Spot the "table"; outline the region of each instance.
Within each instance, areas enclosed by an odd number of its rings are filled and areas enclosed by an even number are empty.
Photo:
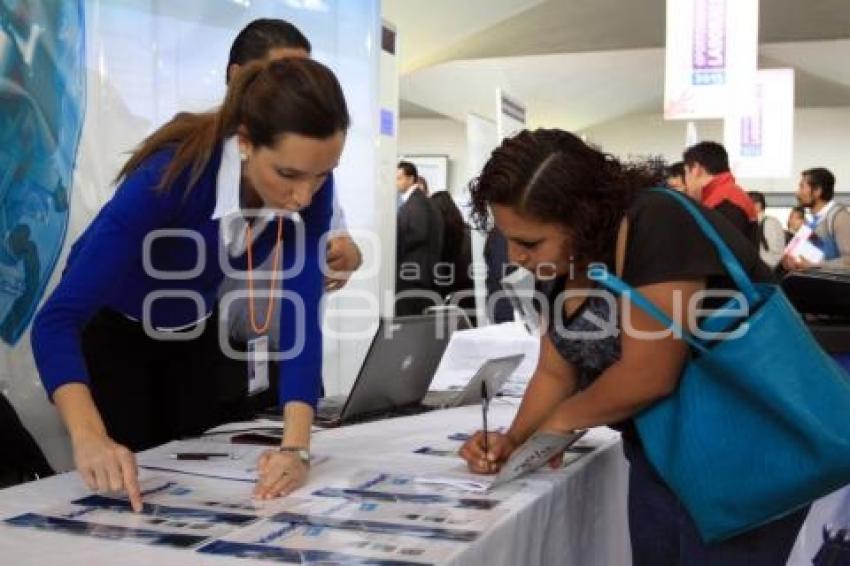
[[[626,509],[627,469],[618,434],[606,428],[592,430],[587,437],[599,448],[563,470],[545,473],[544,479],[531,481],[512,501],[513,510],[474,541],[465,545],[444,563],[458,565],[570,564],[615,566],[631,564]],[[443,472],[460,469],[460,460],[412,454],[414,449],[428,445],[445,445],[448,434],[476,429],[480,424],[480,409],[473,406],[322,431],[314,435],[313,453],[331,458],[313,469],[308,485],[293,494],[293,498],[364,468],[414,474]],[[101,564],[158,565],[221,564],[268,565],[274,562],[201,555],[196,552],[16,528],[0,523],[0,556],[4,564],[60,564],[64,566]],[[0,491],[0,519],[46,509],[89,493],[75,472]],[[850,489],[845,488],[815,503],[797,541],[789,565],[808,565],[821,546],[823,525],[850,526]],[[197,482],[228,496],[250,493],[250,483],[197,478]],[[515,400],[494,402],[491,411],[492,427],[507,426],[515,412]],[[154,473],[142,470],[143,479]]]
[[[562,470],[544,472],[543,480],[529,480],[527,487],[511,499],[511,512],[444,562],[453,565],[544,564],[613,565],[630,563],[626,511],[627,465],[623,457],[617,432],[602,428],[590,431],[586,439],[599,448]],[[447,436],[458,431],[472,431],[480,427],[480,408],[471,406],[323,431],[313,436],[313,453],[328,456],[329,460],[313,468],[309,484],[292,496],[307,495],[309,491],[361,468],[415,474],[460,470],[462,463],[459,459],[413,454],[413,450],[424,445],[445,445]],[[268,565],[268,561],[202,555],[191,551],[25,529],[0,524],[0,555],[7,564],[60,564],[64,566],[102,564],[209,564],[226,563]],[[69,473],[0,491],[0,519],[32,511],[45,510],[89,493],[75,472]],[[491,427],[507,426],[514,415],[518,399],[495,401],[491,408]],[[250,484],[222,480],[194,479],[224,494],[250,492]],[[143,479],[152,473],[143,471]]]

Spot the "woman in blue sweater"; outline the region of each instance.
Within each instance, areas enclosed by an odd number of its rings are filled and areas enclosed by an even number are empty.
[[[281,449],[268,451],[260,458],[256,497],[267,498],[288,493],[305,482],[308,470],[310,430],[321,383],[321,338],[319,306],[323,285],[319,245],[330,224],[333,195],[332,170],[338,165],[350,120],[342,89],[330,69],[309,59],[291,58],[247,65],[230,84],[224,103],[216,113],[183,114],[148,137],[128,160],[118,177],[120,183],[114,195],[73,246],[62,279],[35,319],[32,334],[34,356],[47,393],[57,406],[71,436],[76,467],[91,490],[127,491],[134,509],[142,507],[133,452],[195,432],[206,407],[212,407],[209,350],[226,344],[227,331],[219,331],[215,313],[216,292],[225,272],[240,274],[250,282],[271,277],[281,286],[281,329],[278,378],[285,429]],[[250,320],[258,334],[268,327],[271,307],[256,310],[250,297]],[[271,272],[259,273],[254,268],[279,249],[283,263]]]

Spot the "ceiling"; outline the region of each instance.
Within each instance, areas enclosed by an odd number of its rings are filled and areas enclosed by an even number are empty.
[[[523,100],[528,106],[530,124],[582,129],[632,113],[661,112],[663,95],[665,0],[469,0],[462,2],[442,0],[384,0],[384,18],[396,26],[399,38],[401,118],[443,115],[462,121],[470,111],[491,118],[495,111],[495,89],[501,88]],[[760,68],[793,67],[796,71],[796,104],[801,107],[850,106],[850,0],[760,0]]]

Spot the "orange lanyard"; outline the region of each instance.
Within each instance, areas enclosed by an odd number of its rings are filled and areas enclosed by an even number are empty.
[[[273,310],[275,297],[274,290],[276,286],[276,277],[278,272],[280,257],[280,250],[282,239],[282,231],[283,221],[282,217],[278,217],[278,222],[276,243],[273,252],[274,254],[269,298],[264,323],[262,327],[257,324],[255,316],[253,270],[253,258],[252,250],[253,242],[252,227],[249,222],[247,226],[247,254],[248,276],[249,308],[250,320],[253,331],[259,335],[265,334],[269,327]]]

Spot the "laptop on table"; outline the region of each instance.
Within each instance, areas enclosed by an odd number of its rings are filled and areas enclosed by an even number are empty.
[[[488,394],[490,398],[496,395],[520,365],[525,356],[523,353],[504,357],[489,359],[479,368],[467,384],[463,388],[444,391],[431,391],[426,394],[423,404],[435,408],[450,408],[479,403],[481,399],[481,385],[482,381],[486,382]]]
[[[467,325],[463,319],[428,314],[380,319],[377,330],[350,392],[347,396],[334,396],[320,400],[315,423],[320,426],[331,426],[383,417],[417,413],[428,409],[420,403],[427,393],[437,367],[454,330],[466,329]]]

